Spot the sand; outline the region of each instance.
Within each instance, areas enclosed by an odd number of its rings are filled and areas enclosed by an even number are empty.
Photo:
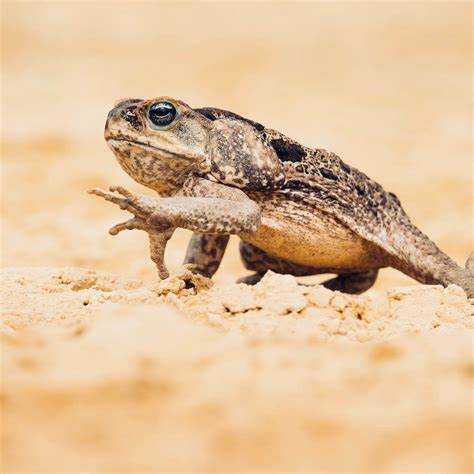
[[[455,472],[469,471],[471,439],[472,329],[472,310],[461,289],[417,286],[389,290],[373,296],[350,297],[318,287],[301,287],[293,277],[269,274],[257,286],[227,285],[205,289],[207,281],[199,281],[188,290],[178,276],[154,286],[108,273],[76,269],[26,268],[6,270],[3,279],[5,314],[2,329],[5,351],[3,403],[5,410],[5,463],[19,471],[35,469],[116,472],[121,470],[153,472],[170,470],[199,471],[251,470],[308,471],[344,470],[401,472],[405,470]]]
[[[254,288],[233,283],[245,273],[234,237],[214,281],[191,277],[181,264],[190,232],[178,231],[167,248],[166,260],[173,276],[161,283],[148,256],[146,235],[136,231],[111,237],[106,230],[125,217],[120,210],[86,194],[89,187],[121,184],[140,194],[151,194],[125,176],[102,139],[103,122],[112,102],[121,97],[177,96],[195,106],[211,105],[233,110],[284,132],[307,145],[329,148],[397,194],[414,222],[462,266],[472,248],[471,9],[470,4],[416,4],[334,3],[269,4],[2,3],[2,187],[1,452],[2,472],[298,472],[472,472],[474,358],[472,348],[473,306],[459,287],[424,286],[393,270],[383,270],[373,289],[361,296],[350,296],[297,282],[316,284],[324,277],[300,279],[270,273]]]

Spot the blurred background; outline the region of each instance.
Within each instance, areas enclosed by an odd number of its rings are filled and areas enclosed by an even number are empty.
[[[102,138],[105,116],[115,100],[126,97],[147,98],[163,95],[176,97],[195,107],[213,106],[230,110],[277,129],[306,145],[330,149],[398,195],[413,221],[461,265],[472,248],[472,54],[471,37],[472,5],[467,2],[376,3],[372,2],[276,3],[160,2],[2,2],[2,182],[3,264],[10,266],[78,266],[152,279],[157,277],[149,257],[146,234],[135,231],[111,238],[106,230],[125,218],[122,211],[85,193],[89,187],[122,184],[141,194],[152,192],[134,183],[120,168]],[[217,281],[231,281],[243,273],[235,238],[217,275]],[[179,230],[167,249],[167,261],[171,271],[181,264],[189,234]],[[377,283],[378,287],[409,283],[408,277],[386,269]]]
[[[174,96],[195,107],[212,106],[227,109],[277,129],[305,145],[330,149],[398,195],[412,220],[462,266],[472,248],[472,4],[468,2],[233,2],[1,2],[2,76],[1,92],[2,262],[4,266],[48,266],[48,270],[11,270],[2,282],[7,308],[0,324],[2,375],[0,410],[5,419],[0,445],[5,472],[48,471],[140,472],[156,466],[221,472],[248,468],[279,471],[309,470],[379,472],[472,472],[472,345],[467,301],[453,289],[442,293],[417,287],[374,298],[371,304],[354,305],[353,314],[315,306],[306,314],[275,315],[251,311],[242,316],[212,314],[214,299],[182,318],[153,295],[145,298],[158,277],[149,256],[147,235],[137,231],[109,237],[107,229],[128,217],[116,207],[86,193],[87,188],[121,184],[140,194],[153,194],[126,176],[102,138],[105,118],[114,101],[126,97]],[[244,274],[234,237],[215,280],[225,284]],[[180,229],[169,244],[166,259],[171,271],[180,267],[190,234]],[[375,288],[412,284],[409,278],[393,270],[383,270]],[[229,286],[213,292],[237,301],[245,290]],[[65,266],[115,272],[119,277],[57,268]],[[140,278],[149,284],[137,289],[127,278]],[[294,291],[284,283],[281,297]],[[279,286],[259,295],[277,294]]]

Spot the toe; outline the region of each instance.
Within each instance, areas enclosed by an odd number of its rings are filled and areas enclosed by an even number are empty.
[[[112,192],[116,192],[120,194],[130,201],[133,202],[137,199],[136,198],[130,191],[121,186],[110,186],[109,189]]]
[[[136,217],[134,217],[126,221],[118,224],[109,229],[109,235],[116,235],[120,232],[126,230],[146,230],[146,226],[145,222],[141,219]]]

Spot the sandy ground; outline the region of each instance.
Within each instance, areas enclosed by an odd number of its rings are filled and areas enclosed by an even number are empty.
[[[201,4],[4,2],[2,6],[2,388],[1,458],[4,472],[64,472],[249,471],[472,472],[472,306],[460,288],[424,287],[395,271],[384,270],[372,291],[352,298],[316,287],[299,287],[293,277],[270,274],[254,288],[233,284],[244,271],[233,239],[213,285],[199,278],[185,288],[181,263],[189,233],[180,230],[169,244],[166,259],[174,277],[159,283],[148,255],[146,236],[136,231],[111,238],[105,231],[124,217],[120,211],[84,193],[89,187],[122,184],[141,194],[150,193],[124,175],[102,139],[103,122],[112,102],[121,97],[177,96],[194,106],[212,105],[233,110],[282,131],[307,145],[331,149],[397,194],[415,223],[461,265],[472,248],[472,59],[470,3],[386,3]]]

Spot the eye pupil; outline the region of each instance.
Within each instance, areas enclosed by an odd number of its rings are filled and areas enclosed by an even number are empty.
[[[165,126],[171,124],[174,120],[176,116],[177,112],[175,107],[172,103],[165,101],[159,101],[161,102],[156,102],[151,105],[148,112],[149,118],[152,123],[157,126]]]
[[[164,116],[171,112],[169,111],[172,110],[169,106],[159,106],[154,109],[154,113],[156,113],[159,117]]]

